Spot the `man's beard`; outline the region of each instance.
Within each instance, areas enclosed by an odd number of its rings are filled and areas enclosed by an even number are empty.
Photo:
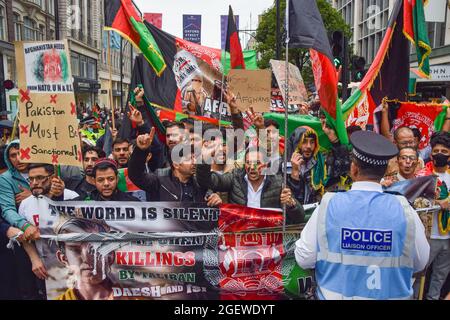
[[[39,188],[33,188],[30,190],[33,195],[33,196],[37,197],[43,195],[48,195],[50,191],[51,187],[49,186],[45,187]],[[42,190],[42,192],[37,191],[39,190]]]
[[[94,177],[93,171],[94,172],[93,168],[86,168],[85,171],[85,175],[90,177]]]

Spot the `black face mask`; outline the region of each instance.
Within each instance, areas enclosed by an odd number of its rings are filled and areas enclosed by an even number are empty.
[[[447,166],[449,159],[449,155],[441,154],[443,153],[439,153],[432,156],[433,158],[433,162],[436,168],[437,166],[438,168]]]

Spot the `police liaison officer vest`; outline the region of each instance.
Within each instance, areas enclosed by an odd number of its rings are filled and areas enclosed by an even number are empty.
[[[328,193],[324,195],[318,214],[318,249],[316,267],[317,294],[320,299],[334,300],[347,299],[409,299],[413,293],[411,284],[412,282],[415,240],[414,211],[404,197],[376,192],[362,191],[355,191],[344,193]]]

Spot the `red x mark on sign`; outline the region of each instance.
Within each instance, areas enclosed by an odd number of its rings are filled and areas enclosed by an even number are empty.
[[[51,95],[50,98],[50,103],[52,103],[56,104],[58,102],[56,101],[57,95]]]
[[[22,103],[26,101],[27,102],[31,100],[30,95],[29,97],[30,92],[29,88],[27,91],[22,91],[24,90],[20,89],[19,92],[21,95],[21,101]]]
[[[20,149],[20,154],[21,154],[20,156],[21,160],[26,160],[24,159],[28,160],[31,159],[30,154],[29,154],[31,150],[32,149],[29,148],[25,149]]]
[[[76,113],[76,106],[72,101],[71,106],[71,115],[77,114]]]
[[[28,130],[29,126],[27,125],[20,125],[21,134],[28,134]]]
[[[58,164],[58,157],[60,156],[56,155],[52,155],[52,163],[54,164]]]

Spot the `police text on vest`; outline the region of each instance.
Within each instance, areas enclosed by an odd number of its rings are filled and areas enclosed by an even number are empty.
[[[365,229],[355,229],[341,228],[341,248],[349,250],[371,251],[384,252],[388,252],[392,251],[392,231],[371,230]]]

